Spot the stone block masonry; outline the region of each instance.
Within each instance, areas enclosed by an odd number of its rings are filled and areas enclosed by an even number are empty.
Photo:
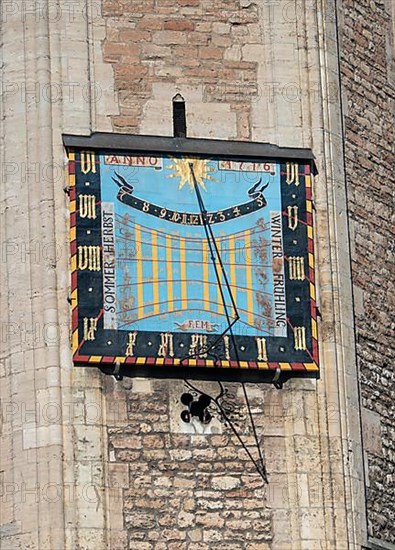
[[[272,529],[272,511],[266,500],[267,486],[229,428],[222,424],[222,432],[210,435],[183,433],[173,427],[178,425],[180,409],[177,405],[177,391],[170,392],[168,387],[176,385],[180,392],[188,390],[182,383],[156,380],[142,386],[139,379],[124,384],[108,379],[106,383],[107,399],[124,399],[127,404],[127,425],[121,428],[116,424],[108,426],[108,435],[110,470],[114,472],[113,482],[122,488],[123,523],[127,534],[128,548],[153,550],[204,549],[238,549],[255,550],[268,548],[273,538]],[[240,413],[246,408],[242,399],[236,396],[237,385],[229,385],[233,391],[235,410],[243,422],[235,422],[253,455],[258,456],[248,422]],[[262,398],[252,400],[252,405],[261,410]],[[216,390],[217,383],[211,383],[212,389]]]
[[[390,2],[368,1],[355,2],[347,0],[343,4],[344,15],[342,39],[342,78],[346,104],[345,131],[346,170],[349,195],[349,208],[353,231],[352,273],[357,305],[356,313],[357,352],[360,372],[363,405],[367,410],[365,416],[365,448],[368,460],[368,515],[370,536],[395,544],[394,516],[395,512],[395,382],[394,374],[395,356],[395,258],[394,254],[395,226],[395,133],[394,116],[395,108],[394,21]],[[378,435],[372,444],[372,432]]]
[[[210,111],[210,104],[228,104],[230,111],[236,119],[237,129],[234,138],[249,139],[251,135],[251,104],[258,98],[257,63],[242,59],[242,49],[246,44],[262,44],[263,37],[260,32],[258,8],[254,3],[241,9],[239,0],[209,2],[190,0],[179,2],[124,2],[122,14],[118,2],[103,0],[103,14],[107,24],[106,38],[103,44],[104,60],[113,65],[116,88],[119,94],[120,113],[112,118],[114,130],[121,132],[140,133],[144,115],[144,106],[155,94],[155,84],[190,87],[200,91],[201,99]]]

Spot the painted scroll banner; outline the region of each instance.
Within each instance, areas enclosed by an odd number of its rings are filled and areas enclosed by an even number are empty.
[[[144,213],[174,223],[185,225],[204,225],[203,218],[201,213],[182,212],[172,210],[140,199],[133,194],[134,190],[119,173],[115,173],[114,181],[120,188],[117,198],[123,203]],[[206,215],[208,224],[214,224],[229,221],[238,217],[255,212],[267,206],[267,202],[264,196],[263,191],[267,188],[268,184],[262,184],[262,177],[247,191],[249,196],[254,197],[254,199],[238,205],[234,205],[221,211],[207,212]]]

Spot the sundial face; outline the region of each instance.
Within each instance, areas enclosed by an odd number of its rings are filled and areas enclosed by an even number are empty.
[[[223,369],[250,371],[281,370],[314,376],[318,375],[318,361],[315,295],[310,162],[291,159],[179,155],[173,153],[75,149],[70,151],[72,290],[74,363],[83,365],[119,363],[151,369],[155,367]],[[203,214],[198,201],[195,184],[207,214]],[[233,334],[227,329],[233,321]]]

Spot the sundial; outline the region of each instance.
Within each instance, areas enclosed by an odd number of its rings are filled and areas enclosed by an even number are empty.
[[[138,372],[173,374],[186,370],[189,376],[231,375],[258,380],[280,372],[290,376],[319,376],[318,361],[312,195],[314,164],[311,150],[283,149],[271,145],[173,138],[137,137],[96,134],[90,138],[64,137],[69,156],[70,178],[73,360],[75,364],[105,367],[116,365]]]

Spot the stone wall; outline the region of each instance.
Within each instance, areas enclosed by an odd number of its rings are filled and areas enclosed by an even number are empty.
[[[258,60],[249,60],[242,48],[263,45],[262,25],[257,4],[241,2],[237,0],[226,1],[184,0],[177,2],[132,1],[126,2],[103,0],[103,15],[107,22],[106,38],[103,45],[104,61],[113,64],[116,90],[119,96],[120,114],[112,118],[115,131],[135,133],[154,133],[155,124],[164,123],[168,127],[171,122],[170,97],[165,100],[161,110],[150,100],[163,98],[178,87],[182,88],[189,106],[188,120],[194,123],[193,131],[198,133],[204,124],[195,124],[201,118],[211,122],[213,138],[224,137],[223,116],[228,117],[236,129],[231,137],[248,140],[251,136],[251,105],[259,96],[257,77]],[[193,104],[199,101],[205,104],[205,109],[194,113]]]
[[[182,422],[180,412],[185,409],[180,400],[182,394],[191,390],[182,381],[136,379],[117,382],[110,378],[105,381],[108,400],[124,401],[126,414],[122,425],[117,421],[108,424],[109,466],[113,482],[122,491],[119,495],[123,529],[113,536],[114,547],[133,548],[144,550],[212,550],[267,550],[273,539],[271,503],[267,499],[267,486],[230,428],[224,424],[214,405],[209,407],[213,419],[207,424]],[[255,460],[259,458],[243,398],[240,394],[239,384],[224,384],[228,394],[224,406],[232,409],[229,413],[239,434]],[[262,392],[254,391],[251,401],[259,433],[259,443],[263,444],[262,437],[263,403]],[[194,383],[204,390],[217,395],[219,387],[217,383]]]
[[[344,0],[343,5],[344,14],[342,40],[342,79],[345,98],[345,136],[346,170],[349,195],[349,208],[353,232],[352,271],[356,304],[356,327],[358,362],[360,371],[364,422],[364,440],[368,463],[368,507],[369,535],[395,544],[394,516],[395,512],[395,408],[394,375],[395,353],[394,321],[395,293],[394,223],[395,219],[395,134],[394,117],[395,107],[394,22],[390,2]]]

